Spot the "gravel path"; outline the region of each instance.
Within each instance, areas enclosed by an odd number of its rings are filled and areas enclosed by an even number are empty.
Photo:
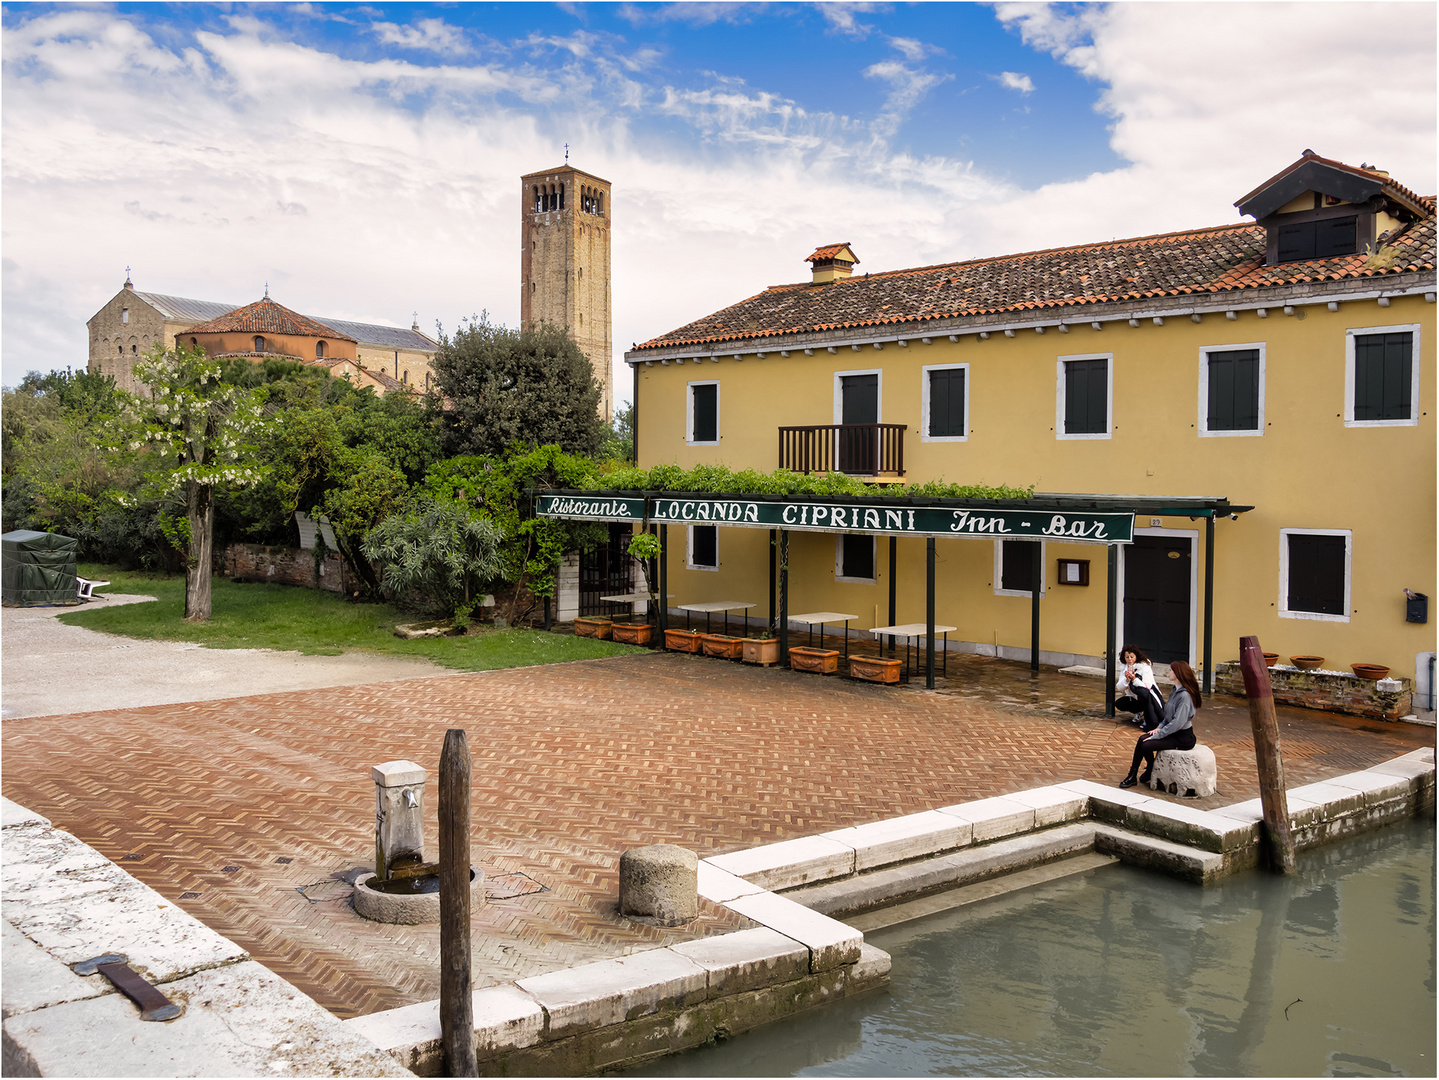
[[[426,661],[355,652],[337,656],[314,656],[260,649],[211,649],[191,643],[131,639],[59,623],[57,616],[79,610],[73,607],[0,608],[0,718],[18,718],[219,699],[265,693],[333,687],[446,674],[450,670]],[[151,596],[115,594],[100,602],[108,606],[153,601]]]

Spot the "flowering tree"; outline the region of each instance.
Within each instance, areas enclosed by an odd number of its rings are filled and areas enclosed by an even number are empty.
[[[264,425],[262,411],[263,393],[222,382],[220,365],[200,351],[182,347],[166,350],[157,349],[135,365],[135,376],[150,392],[128,396],[119,422],[132,452],[149,445],[153,454],[145,475],[148,494],[181,496],[185,505],[185,517],[177,539],[186,546],[185,620],[203,622],[211,617],[211,576],[215,491],[221,486],[244,487],[263,478],[255,440]]]

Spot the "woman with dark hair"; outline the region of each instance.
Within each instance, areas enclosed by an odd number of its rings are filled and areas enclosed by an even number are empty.
[[[1168,749],[1189,750],[1197,744],[1192,724],[1193,715],[1203,704],[1195,674],[1185,661],[1174,661],[1169,668],[1176,685],[1164,707],[1159,727],[1141,737],[1137,742],[1131,768],[1119,786],[1123,788],[1150,782],[1156,753]],[[1142,758],[1146,769],[1142,775],[1136,776]]]
[[[1120,659],[1123,665],[1115,690],[1122,695],[1115,702],[1115,709],[1134,714],[1134,721],[1145,731],[1153,730],[1160,725],[1163,702],[1154,677],[1150,660],[1144,652],[1135,646],[1126,644],[1121,650]]]

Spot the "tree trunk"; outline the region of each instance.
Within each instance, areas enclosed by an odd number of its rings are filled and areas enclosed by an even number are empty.
[[[188,621],[199,622],[208,621],[212,613],[211,588],[214,508],[212,487],[200,484],[191,484],[187,493],[187,515],[190,532],[189,548],[186,563],[186,588],[184,618]]]

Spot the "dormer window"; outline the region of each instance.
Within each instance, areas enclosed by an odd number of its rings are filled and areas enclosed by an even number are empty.
[[[1344,216],[1278,225],[1276,240],[1276,261],[1280,263],[1312,259],[1321,259],[1357,253],[1358,249],[1357,235],[1358,216],[1352,213]]]

